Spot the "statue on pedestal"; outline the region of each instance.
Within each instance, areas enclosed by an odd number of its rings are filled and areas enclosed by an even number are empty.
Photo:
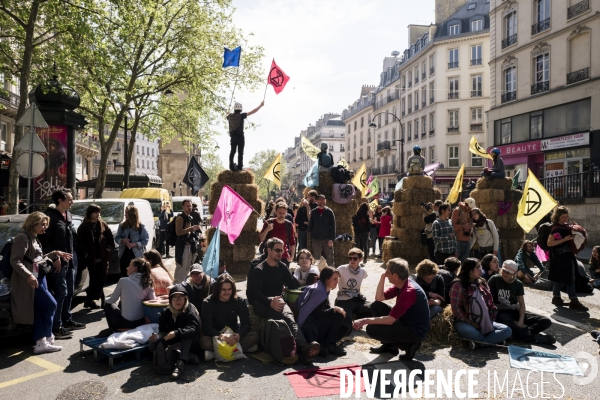
[[[322,142],[320,146],[321,147],[321,151],[317,156],[319,168],[324,168],[328,169],[332,167],[333,167],[334,163],[333,157],[331,153],[328,152],[328,145],[326,142]]]
[[[409,157],[407,164],[408,172],[408,176],[418,175],[422,175],[425,167],[425,159],[421,155],[421,147],[417,145],[413,147],[413,156]]]

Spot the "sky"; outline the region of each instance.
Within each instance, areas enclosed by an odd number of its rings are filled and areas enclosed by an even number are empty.
[[[330,112],[339,114],[359,97],[362,84],[377,85],[383,66],[383,59],[397,49],[401,54],[408,46],[408,24],[428,25],[434,22],[435,0],[232,0],[236,10],[233,16],[234,25],[248,36],[251,44],[264,46],[264,62],[265,80],[273,58],[279,66],[290,78],[286,88],[277,96],[270,85],[267,89],[265,106],[247,120],[259,125],[255,130],[246,129],[244,163],[247,167],[251,158],[260,150],[273,149],[282,152],[293,145],[294,138],[310,124],[314,124],[324,114]],[[259,105],[265,92],[263,87],[253,92],[241,92],[237,88],[234,101],[241,102],[247,112]],[[227,132],[217,138],[220,145],[219,156],[227,167],[230,147]]]

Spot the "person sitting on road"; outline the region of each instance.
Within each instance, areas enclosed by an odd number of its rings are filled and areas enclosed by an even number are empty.
[[[542,335],[541,332],[549,328],[552,323],[549,318],[526,311],[524,296],[524,287],[521,281],[517,279],[518,266],[516,262],[512,260],[505,260],[502,265],[502,269],[501,273],[494,276],[489,279],[488,284],[495,303],[498,309],[496,320],[512,329],[512,333],[515,338],[527,342],[534,342],[540,344],[554,344],[556,341],[552,335]]]
[[[214,358],[214,353],[213,338],[218,337],[231,345],[239,342],[244,353],[251,353],[258,350],[258,343],[260,339],[257,332],[251,331],[251,327],[248,307],[244,298],[238,297],[235,282],[229,274],[225,273],[218,277],[211,296],[207,298],[203,301],[201,318],[203,335],[200,339],[200,348],[205,351],[204,361],[207,361]],[[234,333],[232,334],[225,334],[221,332],[228,326]]]
[[[150,339],[151,344],[150,348],[154,353],[154,362],[158,373],[169,373],[169,368],[160,367],[166,365],[170,366],[174,365],[171,374],[172,379],[178,379],[182,377],[186,363],[199,364],[199,359],[197,355],[199,350],[198,341],[200,330],[199,314],[195,306],[188,301],[187,293],[181,284],[177,284],[170,289],[169,296],[169,306],[164,309],[159,318],[159,334],[153,333]]]
[[[451,286],[457,275],[457,271],[460,269],[461,263],[459,259],[455,257],[449,257],[445,259],[444,265],[440,265],[438,274],[443,277],[444,283],[444,300],[446,304],[450,304],[450,297],[449,295]]]
[[[328,298],[331,290],[337,287],[340,274],[335,268],[329,267],[325,267],[321,272],[317,282],[305,288],[296,301],[295,305],[298,311],[298,325],[301,329],[307,341],[317,341],[320,345],[321,349],[319,355],[325,357],[330,354],[338,357],[346,355],[346,351],[335,344],[351,331],[351,326],[344,324],[346,313],[342,308],[337,306],[331,307]]]
[[[145,323],[144,311],[142,302],[146,300],[151,300],[156,298],[155,293],[153,288],[154,284],[152,278],[150,269],[150,264],[142,258],[134,258],[126,269],[127,277],[121,278],[118,282],[110,298],[105,300],[105,305],[104,309],[108,325],[111,331],[124,331],[135,328]],[[120,309],[117,303],[120,298]]]
[[[430,314],[430,319],[432,319],[443,311],[444,299],[445,292],[444,279],[438,272],[439,271],[438,266],[432,261],[427,259],[422,261],[417,265],[416,270],[417,274],[413,277],[416,282],[423,289],[427,296]]]
[[[593,248],[591,257],[589,263],[590,269],[589,269],[592,280],[589,282],[596,288],[600,288],[600,246],[594,246]]]
[[[348,263],[337,268],[340,275],[338,293],[334,304],[344,309],[346,316],[346,324],[351,327],[354,319],[367,318],[372,316],[370,309],[371,304],[361,292],[362,282],[367,278],[368,274],[364,267],[363,260],[364,255],[362,250],[355,247],[348,250]]]
[[[144,259],[151,265],[151,274],[154,284],[154,290],[157,297],[169,295],[169,289],[174,285],[174,278],[164,265],[161,255],[157,250],[153,249],[144,253]]]
[[[186,280],[182,284],[188,296],[190,303],[193,304],[200,313],[202,309],[204,300],[211,294],[215,281],[215,280],[203,272],[203,268],[201,264],[196,263],[192,265],[190,273]]]
[[[315,356],[320,353],[320,344],[315,341],[308,343],[298,326],[290,308],[281,297],[283,286],[293,289],[300,287],[299,281],[293,277],[285,263],[281,262],[281,257],[284,250],[283,240],[276,238],[272,238],[267,241],[267,259],[253,268],[247,282],[247,295],[249,304],[253,306],[254,313],[260,317],[270,319],[284,320],[293,335],[304,362],[310,364]]]
[[[500,269],[499,260],[494,254],[488,254],[482,258],[480,262],[481,263],[482,271],[481,277],[487,281],[493,276],[499,273]]]
[[[314,260],[311,253],[307,249],[303,249],[298,252],[298,266],[294,272],[293,276],[297,279],[301,286],[311,285],[317,281],[319,277],[319,270],[318,266],[314,265]]]
[[[481,269],[479,261],[474,258],[467,258],[462,264],[456,280],[452,285],[450,295],[455,328],[460,336],[464,339],[464,344],[468,349],[473,350],[487,344],[497,344],[502,343],[510,337],[512,333],[511,328],[503,324],[495,322],[497,311],[492,295],[486,281],[481,276]]]
[[[376,301],[372,303],[370,307],[373,317],[356,320],[353,325],[355,329],[361,329],[363,325],[368,325],[366,331],[371,338],[378,340],[383,344],[379,347],[371,347],[371,353],[391,353],[395,355],[399,353],[398,349],[403,349],[406,353],[399,358],[403,360],[412,360],[428,333],[430,328],[429,308],[426,295],[422,288],[409,278],[408,262],[401,258],[394,258],[386,262],[386,270],[381,276],[376,291]],[[391,307],[382,301],[395,298],[395,305]],[[386,277],[393,286],[384,290]]]
[[[536,282],[540,274],[545,271],[545,267],[544,267],[535,253],[534,243],[530,240],[526,240],[517,254],[514,260],[518,266],[517,277],[526,284],[532,284]],[[540,270],[536,275],[528,266],[528,264],[533,264]]]

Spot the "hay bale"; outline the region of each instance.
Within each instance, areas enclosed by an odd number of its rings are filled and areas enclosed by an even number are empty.
[[[506,190],[510,190],[512,186],[512,181],[510,178],[496,179],[491,180],[487,178],[481,177],[483,178],[479,178],[476,184],[476,189],[493,189]]]
[[[240,245],[236,243],[236,245],[232,246],[233,250],[233,262],[245,262],[250,263],[250,261],[256,257],[256,246],[252,245]]]
[[[422,215],[423,212],[421,206],[418,204],[406,202],[399,203],[394,203],[393,211],[395,216],[413,216]]]
[[[500,229],[499,234],[500,239],[503,240],[518,240],[523,241],[524,239],[524,232],[522,228],[518,227],[519,228],[508,228]]]
[[[246,261],[235,262],[226,260],[225,259],[227,267],[227,272],[231,275],[235,276],[238,279],[244,280],[246,276],[247,277],[250,266],[250,262]]]
[[[394,219],[396,223],[394,226],[398,228],[403,228],[413,230],[421,231],[425,226],[422,215],[416,216],[404,216],[400,217],[395,215]]]
[[[236,171],[224,170],[217,175],[217,182],[221,183],[230,184],[254,184],[255,182],[254,174],[249,171]]]
[[[349,250],[354,247],[354,243],[351,241],[334,241],[334,266],[337,267],[348,263],[348,258],[347,260]]]
[[[223,239],[221,242],[219,258],[226,261],[227,265],[234,260],[233,254],[233,250],[235,246],[232,245],[227,241],[224,242]]]
[[[514,259],[521,247],[524,239],[518,240],[513,240],[509,239],[501,241],[501,251],[502,259],[505,260],[510,259]]]
[[[446,305],[443,310],[443,312],[439,314],[431,320],[431,324],[430,329],[428,335],[425,340],[425,342],[431,342],[437,344],[446,344],[449,340],[450,336],[454,333],[454,327],[453,322],[454,320],[452,312],[451,305]]]
[[[498,203],[494,202],[495,203],[483,203],[478,205],[479,208],[482,213],[495,222],[498,216],[498,212],[499,208]]]
[[[249,316],[251,327],[251,331],[253,331],[259,334],[260,335],[262,328],[267,320],[268,319],[264,318],[258,316],[254,313],[253,306],[249,304],[248,308]]]
[[[243,232],[249,231],[254,232],[256,232],[258,221],[259,216],[255,213],[253,212],[248,219],[245,224],[243,228]]]
[[[409,189],[414,188],[427,189],[431,189],[433,185],[432,184],[432,178],[423,174],[422,176],[410,176],[405,178],[403,182],[403,188]]]
[[[442,197],[441,190],[437,188],[435,188],[433,189],[434,193],[432,202],[436,201],[434,200],[438,200],[442,199]]]
[[[402,200],[402,190],[398,190],[394,192],[394,199],[395,203],[403,201]]]
[[[383,243],[382,258],[384,263],[393,258],[399,257],[402,251],[403,245],[401,241],[397,240],[386,239]]]
[[[235,246],[242,245],[252,246],[256,246],[260,244],[258,234],[256,231],[242,231],[239,236],[235,241]],[[216,229],[212,227],[206,230],[205,234],[209,244],[214,234]],[[221,246],[224,242],[232,246],[229,242],[228,236],[221,232]]]
[[[523,193],[521,190],[506,190],[504,191],[505,195],[505,201],[509,201],[513,203],[513,207],[518,207],[518,203],[519,203],[522,197]]]
[[[411,230],[403,228],[393,228],[390,235],[395,237],[401,241],[409,244],[418,243],[420,244],[420,230]]]
[[[496,216],[494,219],[490,218],[494,223],[499,230],[509,228],[509,217],[508,215],[504,215],[502,216]]]
[[[404,188],[397,192],[401,192],[402,202],[406,202],[415,205],[419,205],[423,202],[433,202],[438,199],[441,199],[441,193],[439,189],[423,188],[414,188],[406,189]]]
[[[332,194],[332,187],[335,182],[331,176],[330,170],[319,170],[319,183],[318,190],[320,194],[324,194],[327,198],[331,198]]]
[[[504,201],[505,195],[503,190],[493,189],[475,189],[470,193],[470,197],[474,198],[477,205],[486,203],[490,203],[500,201]]]

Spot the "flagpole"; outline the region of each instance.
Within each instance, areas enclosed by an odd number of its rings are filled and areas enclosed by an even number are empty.
[[[238,66],[236,74],[234,86],[228,109],[228,113],[231,109],[231,105],[234,97],[234,95],[238,80],[239,72],[240,67]]]
[[[268,86],[268,80],[265,86],[265,90],[263,100],[263,103],[266,98],[266,94]]]

